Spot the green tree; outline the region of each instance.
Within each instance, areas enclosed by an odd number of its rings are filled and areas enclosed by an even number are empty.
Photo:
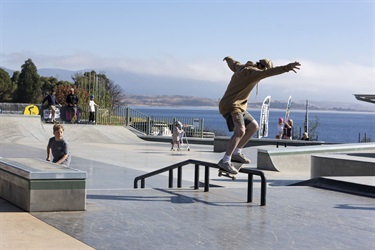
[[[99,106],[104,107],[114,107],[116,102],[120,98],[111,95],[118,95],[118,92],[121,92],[121,88],[117,87],[114,83],[109,80],[106,75],[102,73],[98,74],[94,71],[90,72],[86,72],[83,74],[75,74],[72,78],[76,86],[78,86],[80,90],[86,90],[89,94],[95,96],[95,101]],[[81,100],[88,103],[89,99],[89,95],[86,100]]]
[[[12,95],[12,101],[16,101],[17,93],[18,83],[20,72],[21,71],[14,71],[12,76],[11,79],[11,80],[15,87],[15,89]]]
[[[42,95],[41,86],[40,76],[38,75],[36,66],[34,64],[31,59],[27,59],[22,66],[21,72],[17,83],[18,87],[17,89],[16,100],[17,102],[26,103],[40,103],[42,99]]]
[[[58,83],[58,82],[57,78],[53,77],[47,77],[41,76],[40,78],[42,89],[42,94],[43,96],[47,95],[50,91],[55,89],[55,88]]]
[[[13,83],[8,73],[4,70],[0,68],[0,102],[7,102],[12,100],[13,93],[16,89],[16,84]]]
[[[82,88],[77,88],[77,85],[65,84],[58,84],[55,90],[56,92],[56,98],[60,104],[65,105],[66,105],[66,96],[70,93],[70,89],[73,88],[74,88],[75,92],[79,99],[78,106],[83,107],[86,105],[87,106],[89,102],[89,95],[87,90]]]

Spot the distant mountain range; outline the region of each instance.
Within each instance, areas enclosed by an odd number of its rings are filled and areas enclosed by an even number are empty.
[[[147,106],[174,107],[178,106],[197,107],[218,107],[219,99],[202,98],[190,96],[172,95],[174,96],[164,95],[149,96],[143,95],[131,95],[127,94],[125,100],[125,104],[131,106]],[[363,106],[359,104],[355,105],[347,103],[339,103],[321,102],[309,101],[309,110],[332,111],[362,112],[375,112],[375,104],[373,109]],[[292,101],[291,108],[295,110],[306,110],[306,103],[302,101]],[[280,101],[271,101],[271,109],[285,109],[287,104],[286,102]],[[263,102],[249,102],[248,106],[249,108],[260,109]]]
[[[98,73],[104,73],[108,78],[112,80],[122,88],[126,94],[125,104],[129,105],[138,106],[144,105],[151,106],[197,106],[217,107],[219,100],[218,98],[210,98],[210,96],[222,96],[222,90],[214,87],[212,82],[170,77],[143,75],[116,69],[98,70],[94,70]],[[366,111],[375,112],[375,105],[361,102],[360,101],[352,103],[339,102],[319,101],[309,100],[309,110],[316,110],[354,111]],[[92,69],[74,71],[70,70],[47,68],[37,70],[39,75],[48,77],[52,76],[59,80],[72,81],[72,77],[76,74],[91,71]],[[298,110],[305,110],[305,100],[300,100],[292,99],[292,108]],[[282,109],[286,108],[286,101],[271,100],[271,108]],[[262,99],[255,101],[251,99],[249,103],[249,108],[260,108]],[[191,88],[192,83],[196,86],[206,86],[200,90]],[[1,67],[12,76],[14,71],[6,68]],[[209,93],[204,90],[207,86],[211,86]]]

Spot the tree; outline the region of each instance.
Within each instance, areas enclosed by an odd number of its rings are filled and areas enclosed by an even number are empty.
[[[15,87],[15,91],[14,89],[12,96],[12,101],[15,101],[17,98],[17,90],[18,86],[17,84],[19,79],[20,73],[20,71],[14,71],[12,76],[11,79],[11,80]]]
[[[12,100],[12,97],[13,93],[16,89],[16,84],[13,83],[8,73],[4,70],[0,68],[0,102],[7,102]]]
[[[99,106],[104,107],[108,107],[112,108],[116,106],[120,106],[122,98],[123,92],[120,86],[116,84],[112,81],[103,73],[98,74],[94,71],[89,72],[85,72],[84,74],[75,74],[72,78],[76,86],[78,86],[80,90],[86,90],[89,94],[95,96],[95,101]],[[88,104],[88,98],[87,101]]]
[[[40,78],[42,89],[42,95],[44,96],[52,90],[54,90],[58,82],[57,78],[53,77],[47,77],[41,76]]]
[[[113,81],[109,81],[108,87],[109,93],[110,98],[111,108],[117,107],[123,105],[123,100],[125,99],[124,97],[125,95],[120,85],[114,83]]]
[[[17,87],[16,100],[17,102],[26,103],[37,103],[41,102],[42,98],[41,85],[40,77],[37,72],[37,69],[31,59],[27,59],[22,66],[21,72],[17,83],[18,89]]]

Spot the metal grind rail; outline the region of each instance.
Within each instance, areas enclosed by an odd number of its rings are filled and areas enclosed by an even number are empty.
[[[191,164],[195,164],[194,185],[194,189],[199,189],[199,174],[200,166],[205,166],[204,181],[204,192],[209,192],[209,168],[214,168],[219,169],[219,166],[217,164],[208,162],[189,159],[158,170],[139,176],[134,179],[134,188],[137,189],[138,187],[138,182],[141,181],[141,188],[145,188],[145,179],[169,171],[168,182],[168,188],[173,188],[173,170],[177,168],[177,187],[181,189],[182,179],[182,167]],[[261,206],[266,206],[266,186],[267,182],[263,172],[259,170],[247,168],[241,168],[239,172],[243,173],[248,174],[247,200],[247,202],[252,202],[253,190],[253,175],[258,175],[261,179]]]

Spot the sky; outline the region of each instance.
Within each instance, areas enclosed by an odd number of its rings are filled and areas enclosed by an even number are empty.
[[[297,61],[302,65],[297,74],[291,72],[260,81],[258,95],[252,92],[251,100],[261,100],[269,94],[275,100],[287,100],[291,94],[293,99],[358,103],[352,94],[375,94],[375,0],[290,0],[286,1],[280,0],[229,0],[225,1],[211,0],[132,0],[37,0],[0,0],[0,66],[12,70],[20,70],[25,61],[30,57],[38,69],[51,68],[74,70],[90,69],[131,73],[150,82],[139,84],[139,93],[150,94],[182,94],[220,98],[228,85],[232,73],[222,59],[229,55],[241,62],[254,61],[264,58],[272,59],[275,66]],[[123,86],[124,91],[138,91],[124,75],[116,74],[115,83]],[[167,79],[189,83],[185,89],[166,90],[163,82]]]

